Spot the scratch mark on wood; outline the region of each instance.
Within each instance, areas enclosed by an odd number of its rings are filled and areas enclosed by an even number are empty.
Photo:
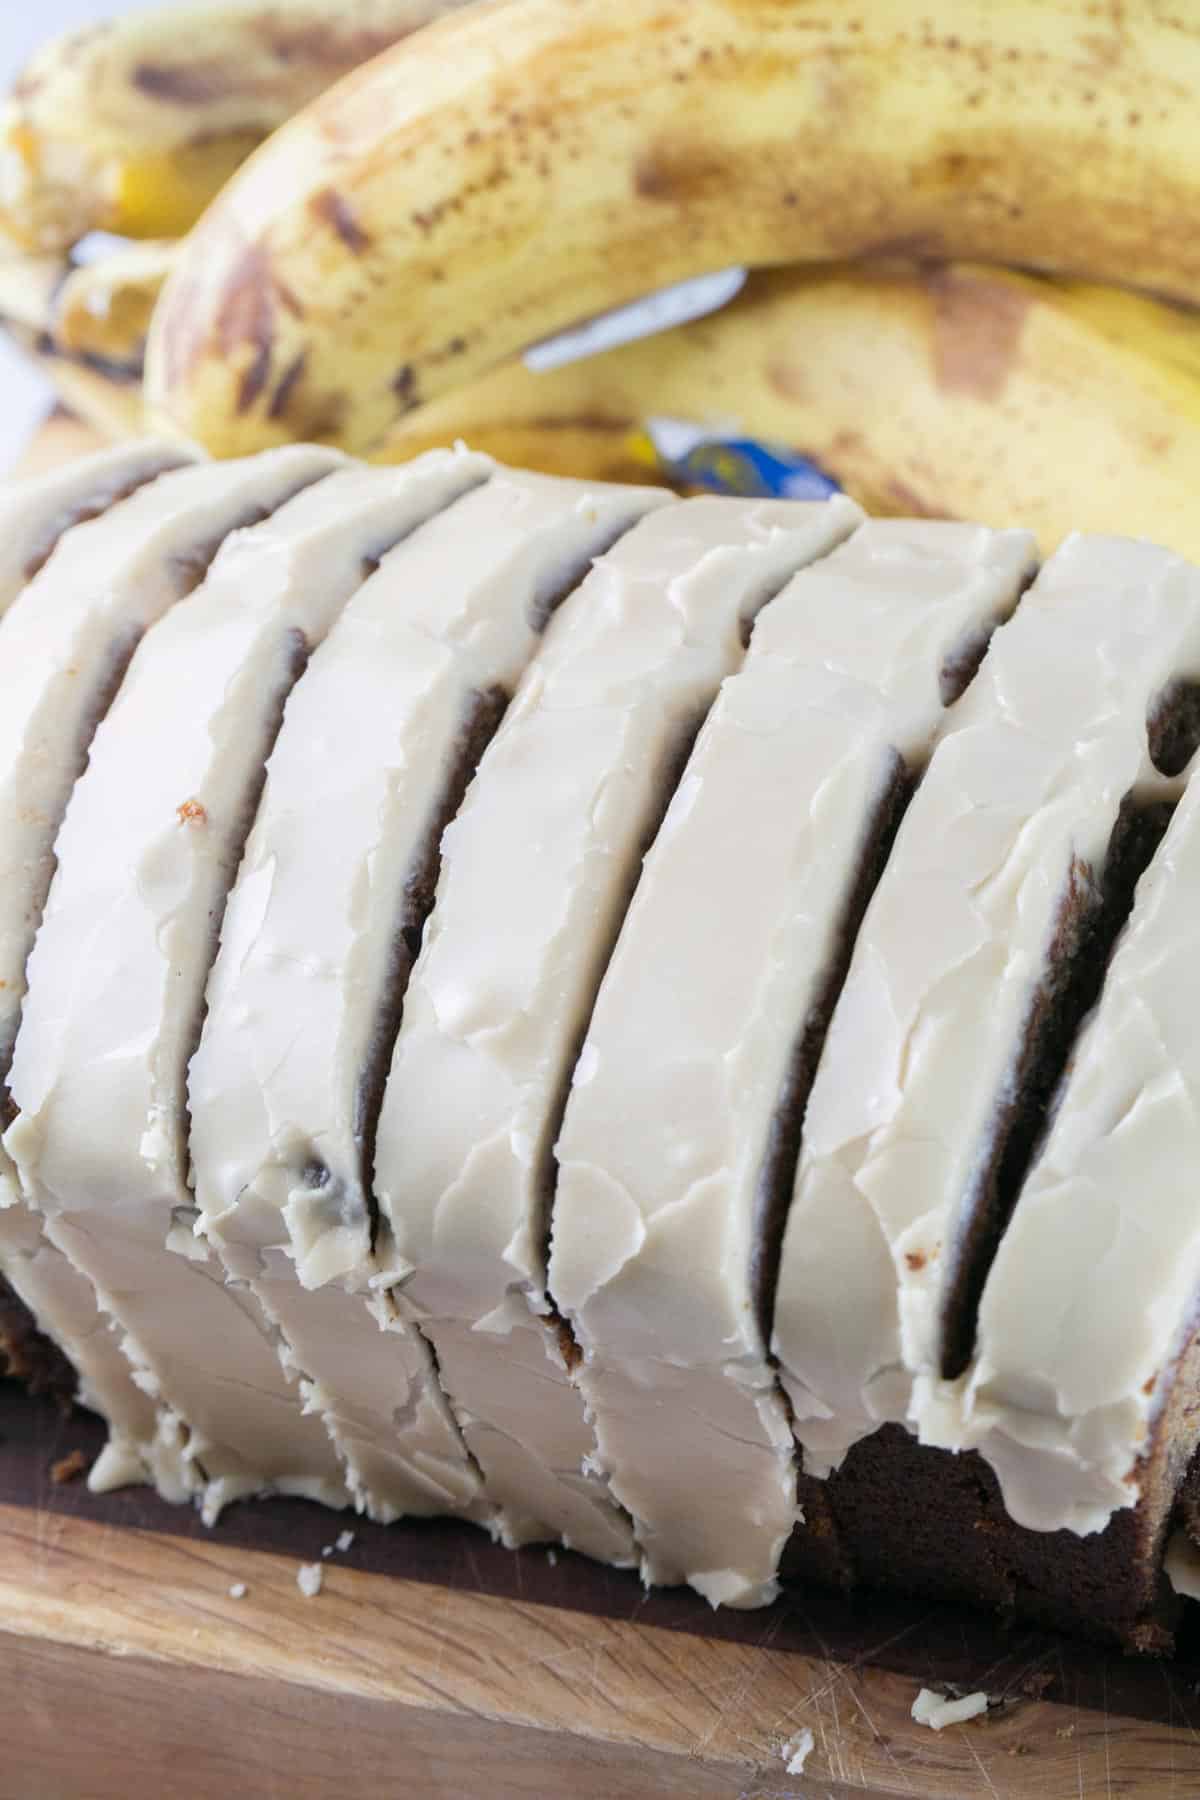
[[[850,1691],[872,1734],[875,1746],[882,1749],[897,1776],[904,1784],[905,1792],[914,1792],[911,1781],[897,1760],[886,1735],[880,1731],[861,1694],[855,1686],[851,1685]]]
[[[963,1737],[981,1774],[989,1792],[996,1800],[1000,1800],[999,1793],[980,1756],[968,1726],[964,1725],[961,1729]]]

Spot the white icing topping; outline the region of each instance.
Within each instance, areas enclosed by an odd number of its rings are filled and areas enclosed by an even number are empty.
[[[779,1558],[797,1518],[795,1448],[754,1302],[754,1267],[762,1248],[761,1181],[792,1060],[829,977],[873,820],[904,759],[923,760],[943,710],[940,677],[1010,611],[1032,558],[1032,539],[964,525],[869,521],[827,559],[800,574],[759,616],[744,667],[724,682],[652,848],[595,1005],[560,1135],[549,1289],[585,1353],[579,1376],[614,1492],[634,1516],[647,1581],[689,1581],[715,1602],[761,1604],[774,1597]]]
[[[0,516],[0,1077],[25,1006],[11,1080],[22,1111],[0,1154],[0,1267],[80,1370],[82,1396],[111,1426],[92,1487],[151,1477],[173,1499],[199,1489],[208,1519],[229,1499],[269,1485],[342,1504],[347,1491],[378,1516],[453,1510],[490,1522],[509,1543],[551,1534],[617,1561],[630,1559],[629,1507],[647,1580],[688,1580],[715,1604],[767,1600],[796,1510],[794,1447],[753,1306],[760,1173],[796,1032],[819,997],[868,823],[900,755],[921,761],[938,718],[938,665],[1009,603],[1026,551],[1022,536],[962,526],[871,524],[764,610],[741,672],[726,680],[660,830],[592,1011],[562,1130],[553,1258],[545,1269],[545,1208],[556,1110],[675,747],[742,653],[737,629],[789,571],[852,529],[855,509],[692,502],[501,472],[465,451],[369,473],[313,448],[168,472],[187,453],[141,441],[8,490]],[[776,1347],[810,1469],[826,1470],[881,1419],[908,1419],[925,1442],[983,1451],[1018,1524],[1092,1532],[1139,1498],[1136,1467],[1163,1415],[1200,1291],[1200,1236],[1186,1176],[1200,1152],[1194,889],[1200,884],[1200,788],[1189,787],[1137,900],[984,1289],[972,1362],[959,1381],[940,1380],[942,1315],[957,1231],[1044,967],[1071,869],[1101,863],[1122,796],[1180,793],[1148,765],[1145,714],[1173,677],[1200,673],[1200,574],[1149,545],[1074,539],[1055,558],[949,721],[864,926],[811,1099],[779,1289]],[[456,822],[386,1095],[378,1161],[384,1235],[371,1256],[359,1091],[395,962],[395,899],[425,842],[473,694],[514,684],[536,644],[528,603],[655,500],[666,508],[606,559],[554,624]],[[209,989],[210,1021],[191,1073],[200,1222],[188,1186],[183,1076],[224,891],[300,636],[316,642],[359,589],[291,696]],[[226,545],[200,592],[183,600],[214,541],[324,474],[300,501]],[[491,475],[397,550],[360,586],[362,558]],[[1180,1593],[1200,1593],[1195,1550],[1176,1536],[1165,1565]],[[89,734],[140,635],[148,628],[69,804]],[[569,1372],[546,1289],[573,1322],[586,1361]],[[923,1708],[938,1727],[984,1698]],[[30,957],[56,850],[62,862]]]
[[[97,1493],[133,1482],[153,1480],[166,1499],[185,1499],[190,1483],[176,1432],[160,1430],[152,1401],[139,1388],[110,1321],[98,1307],[92,1285],[44,1233],[40,1216],[23,1203],[10,1170],[0,1168],[0,1268],[16,1293],[36,1316],[39,1327],[64,1351],[78,1374],[78,1400],[105,1418],[110,1440],[89,1473],[88,1486]]]
[[[742,627],[791,572],[845,535],[860,515],[848,502],[811,507],[702,499],[650,515],[601,561],[554,618],[445,841],[437,901],[409,987],[379,1129],[375,1182],[388,1233],[381,1245],[381,1265],[405,1280],[398,1304],[420,1318],[438,1353],[442,1376],[500,1513],[507,1541],[559,1536],[609,1559],[629,1554],[629,1532],[594,1471],[581,1469],[594,1446],[579,1397],[571,1388],[554,1333],[543,1325],[547,1186],[559,1104],[608,950],[685,735],[708,708],[722,676],[742,659]]]
[[[952,712],[864,921],[811,1096],[777,1294],[775,1342],[809,1468],[827,1468],[882,1420],[906,1417],[915,1374],[935,1379],[941,1369],[943,1304],[955,1270],[955,1244],[1026,1029],[1070,880],[1101,864],[1124,795],[1165,787],[1147,760],[1147,713],[1172,678],[1200,670],[1200,572],[1148,544],[1076,536],[1048,564],[1012,621],[997,633],[976,681]],[[919,1419],[928,1404],[923,1389],[914,1400]]]
[[[1103,1530],[1113,1509],[1135,1504],[1140,1490],[1134,1473],[1174,1378],[1174,1363],[1195,1325],[1200,1279],[1200,1215],[1196,1206],[1195,1173],[1200,1164],[1200,827],[1200,786],[1193,779],[1139,888],[1133,913],[1108,970],[1101,1000],[1078,1042],[1046,1142],[1029,1176],[994,1261],[980,1305],[974,1363],[961,1383],[920,1386],[917,1398],[924,1432],[957,1447],[979,1447],[998,1473],[1008,1512],[1019,1523],[1041,1529]]]
[[[195,466],[164,475],[95,520],[68,531],[41,572],[28,584],[0,623],[0,1064],[6,1066],[20,1013],[26,961],[53,867],[54,837],[83,760],[92,723],[141,633],[186,592],[194,579],[193,560],[259,508],[274,506],[332,465],[330,453],[308,448],[291,448],[241,462]]]
[[[80,1377],[80,1401],[105,1415],[111,1438],[88,1477],[93,1490],[146,1478],[146,1471],[131,1444],[154,1440],[153,1408],[131,1381],[129,1366],[97,1306],[91,1285],[42,1233],[40,1221],[22,1202],[6,1158],[0,1157],[0,1270],[46,1330],[68,1354]],[[67,530],[102,511],[155,476],[190,459],[183,450],[152,440],[140,440],[84,457],[27,480],[7,485],[0,497],[0,614],[8,609],[31,578],[31,569],[42,566]],[[170,1445],[156,1450],[158,1485],[173,1495],[181,1491],[181,1474],[171,1466]]]
[[[0,1075],[6,1077],[25,987],[26,962],[52,871],[54,838],[86,749],[90,726],[138,636],[193,583],[195,562],[256,509],[276,505],[332,464],[328,452],[289,448],[254,461],[186,468],[162,475],[97,518],[67,530],[38,574],[13,601],[0,626]],[[0,1195],[6,1208],[5,1241],[25,1233],[20,1253],[0,1251],[6,1276],[75,1363],[91,1399],[112,1423],[113,1452],[93,1474],[93,1483],[133,1477],[140,1453],[161,1491],[176,1499],[187,1482],[177,1435],[156,1425],[100,1318],[89,1284],[48,1239],[31,1237],[15,1171],[0,1155]],[[69,471],[35,484],[7,539],[13,569],[24,567],[57,526],[173,458],[171,452],[147,443],[89,460],[78,475]]]
[[[28,479],[6,485],[0,496],[0,614],[7,609],[30,579],[30,565],[44,561],[66,530],[105,511],[120,495],[127,494],[166,471],[192,460],[183,448],[152,439],[141,439],[109,449],[104,449]]]
[[[227,1266],[251,1280],[319,1392],[359,1495],[377,1516],[467,1508],[478,1498],[478,1479],[444,1403],[425,1343],[385,1304],[380,1315],[398,1334],[385,1344],[359,1297],[332,1286],[315,1295],[297,1288],[370,1275],[369,1213],[362,1180],[361,1083],[373,1052],[382,1011],[406,972],[397,962],[397,931],[406,880],[420,867],[475,704],[494,690],[511,691],[536,644],[545,609],[633,519],[669,498],[659,490],[605,487],[499,470],[492,480],[405,541],[350,603],[290,697],[239,877],[226,910],[221,949],[209,983],[207,1023],[189,1078],[196,1188],[207,1235],[220,1244]],[[297,1255],[268,1258],[269,1286],[256,1278],[264,1251],[287,1246]]]
[[[5,1137],[27,1193],[43,1209],[51,1235],[91,1277],[104,1303],[122,1326],[145,1387],[188,1423],[188,1452],[204,1475],[206,1517],[229,1498],[267,1486],[341,1502],[345,1496],[334,1451],[317,1412],[302,1413],[255,1297],[246,1285],[229,1286],[189,1228],[194,1212],[187,1184],[185,1075],[212,951],[212,939],[284,695],[295,677],[297,652],[320,638],[363,577],[364,563],[478,478],[473,462],[442,451],[397,470],[341,469],[224,545],[203,584],[142,639],[71,800],[58,842],[59,867],[29,967],[30,992],[11,1077],[21,1116]],[[294,466],[314,476],[334,466],[328,455],[310,450]],[[272,464],[268,457],[250,465],[263,488]],[[242,474],[243,506],[255,495]]]

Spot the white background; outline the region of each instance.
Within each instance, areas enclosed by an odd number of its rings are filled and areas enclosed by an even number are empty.
[[[123,0],[0,0],[0,90],[7,92],[17,72],[37,45],[70,29],[102,19],[123,10]],[[19,453],[28,436],[52,403],[49,386],[0,334],[0,471],[5,470]],[[173,0],[137,0],[139,7],[172,5]]]

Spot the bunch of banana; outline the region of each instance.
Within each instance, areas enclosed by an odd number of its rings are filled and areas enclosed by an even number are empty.
[[[824,267],[760,272],[724,310],[660,335],[540,374],[516,361],[426,404],[397,423],[374,454],[397,462],[460,437],[510,463],[593,478],[646,480],[638,429],[653,414],[686,419],[802,449],[873,513],[952,515],[1028,525],[1048,552],[1067,529],[1123,528],[1200,557],[1200,322],[1164,303],[1109,288],[965,264],[940,267]],[[91,368],[59,362],[58,377],[70,402],[110,437],[136,428],[136,390]]]
[[[64,397],[109,436],[140,429],[144,339],[155,413],[225,454],[299,434],[331,439],[394,460],[456,435],[529,466],[596,476],[645,476],[632,444],[637,425],[655,412],[728,426],[803,449],[875,511],[927,511],[1033,523],[1047,548],[1068,525],[1121,526],[1200,553],[1193,498],[1200,473],[1200,322],[1172,305],[1107,287],[932,258],[1004,256],[1200,298],[1200,244],[1176,228],[1200,197],[1200,163],[1190,154],[1200,85],[1200,25],[1147,8],[1109,26],[1085,0],[957,0],[940,32],[900,0],[828,0],[817,17],[805,0],[491,0],[420,30],[307,108],[234,178],[189,240],[131,243],[79,267],[62,250],[84,224],[138,233],[189,223],[210,189],[194,178],[196,141],[244,147],[375,42],[455,8],[446,0],[240,2],[123,19],[96,40],[69,40],[44,52],[9,111],[7,152],[24,143],[20,180],[9,172],[0,192],[9,231],[57,252],[0,262],[0,317],[51,366]],[[591,360],[535,376],[512,353],[562,325],[680,276],[730,261],[768,263],[827,259],[756,276],[723,312]],[[53,176],[73,161],[91,172],[66,210]],[[249,43],[273,43],[274,78],[250,79]],[[289,75],[281,44],[306,43]],[[182,71],[209,71],[181,100]],[[173,68],[181,81],[145,79],[146,67]]]
[[[148,346],[147,389],[152,410],[220,455],[240,453],[297,436],[316,436],[359,450],[377,444],[397,417],[573,322],[668,283],[723,266],[843,260],[890,254],[1023,265],[1140,287],[1184,301],[1200,300],[1200,234],[1182,226],[1200,214],[1200,12],[1148,3],[1111,10],[1090,0],[962,0],[918,9],[906,0],[511,0],[483,0],[445,17],[358,69],[279,129],[229,183],[189,238],[157,308]]]

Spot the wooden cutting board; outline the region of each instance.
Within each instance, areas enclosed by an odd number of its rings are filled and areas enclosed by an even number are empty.
[[[1002,1631],[986,1618],[870,1597],[791,1593],[766,1613],[715,1613],[685,1591],[644,1594],[634,1578],[564,1553],[502,1551],[475,1528],[447,1524],[376,1527],[296,1501],[234,1506],[214,1530],[138,1488],[97,1500],[80,1481],[54,1482],[51,1467],[75,1449],[87,1463],[102,1441],[98,1423],[83,1413],[67,1419],[0,1382],[0,1800],[258,1800],[359,1799],[480,1800],[894,1800],[1196,1800],[1200,1793],[1200,1630],[1175,1664],[1135,1663],[1034,1631]],[[945,1692],[985,1691],[993,1702],[986,1717],[936,1733],[912,1723],[911,1704],[923,1684]],[[95,440],[72,422],[57,416],[30,450],[30,469],[79,452]],[[802,1773],[788,1773],[789,1744],[807,1727],[815,1741]],[[302,1563],[323,1565],[322,1592],[308,1599],[296,1584]],[[345,1525],[354,1544],[322,1557]]]
[[[54,1483],[51,1466],[76,1448],[89,1459],[102,1441],[99,1423],[82,1413],[69,1420],[0,1383],[0,1793],[8,1800],[127,1800],[143,1783],[156,1800],[412,1796],[414,1800],[651,1800],[864,1800],[1068,1800],[1068,1796],[1193,1800],[1200,1791],[1200,1656],[1167,1665],[1127,1661],[1033,1631],[1003,1632],[985,1618],[869,1597],[792,1594],[764,1613],[716,1613],[684,1591],[643,1594],[635,1578],[563,1552],[504,1552],[475,1528],[445,1523],[378,1527],[294,1501],[235,1506],[212,1531],[140,1488],[94,1499],[81,1481]],[[986,1717],[936,1734],[911,1722],[911,1703],[922,1684],[946,1691],[984,1689],[995,1703]],[[807,1726],[815,1743],[802,1775],[788,1776],[785,1744]],[[295,1579],[303,1563],[323,1565],[322,1592],[307,1599]],[[322,1556],[344,1525],[355,1533],[350,1549]]]

